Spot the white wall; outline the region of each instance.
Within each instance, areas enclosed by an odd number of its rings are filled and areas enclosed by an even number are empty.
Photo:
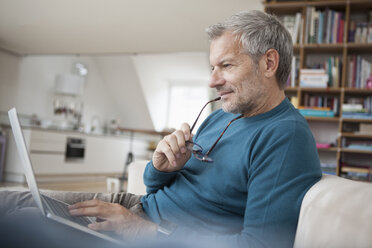
[[[161,130],[166,127],[167,115],[168,93],[168,86],[169,82],[175,81],[177,82],[182,81],[184,82],[189,81],[193,83],[199,82],[207,87],[210,73],[208,54],[206,53],[199,52],[197,53],[185,53],[163,54],[146,54],[133,56],[134,63],[147,103],[150,112],[154,127],[157,130]]]
[[[120,125],[124,127],[139,129],[148,129],[152,130],[154,129],[147,105],[145,99],[142,88],[139,82],[138,76],[132,61],[131,56],[96,56],[94,59],[99,67],[102,76],[113,101],[117,107],[118,112],[121,116]]]
[[[0,111],[6,111],[14,105],[20,114],[35,114],[44,119],[49,119],[60,120],[64,118],[53,115],[54,84],[56,75],[62,73],[71,73],[75,62],[81,62],[86,65],[89,71],[86,80],[84,92],[82,99],[84,103],[82,122],[89,125],[93,116],[99,116],[102,125],[112,119],[120,119],[121,126],[129,128],[148,129],[153,129],[152,124],[135,70],[131,60],[129,56],[115,57],[104,57],[84,56],[80,57],[72,56],[35,56],[17,57],[2,52],[0,55]]]
[[[9,109],[14,104],[15,100],[14,100],[17,90],[19,83],[19,75],[20,65],[22,58],[18,57],[5,53],[0,50],[0,111],[4,111]]]
[[[207,53],[197,53],[149,54],[130,56],[84,56],[80,57],[72,56],[37,56],[17,57],[4,53],[0,53],[0,111],[6,111],[13,106],[17,107],[19,113],[28,114],[36,114],[42,118],[51,119],[56,118],[53,114],[53,91],[55,75],[59,73],[71,73],[75,62],[81,62],[85,64],[89,71],[86,82],[83,98],[84,102],[83,123],[89,123],[94,115],[100,116],[102,122],[112,119],[120,119],[121,126],[130,128],[163,130],[166,126],[168,102],[168,87],[170,82],[188,81],[193,83],[198,82],[207,87],[210,73]]]

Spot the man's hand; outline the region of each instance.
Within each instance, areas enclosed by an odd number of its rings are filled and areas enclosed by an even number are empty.
[[[127,239],[132,240],[143,238],[150,238],[155,236],[157,232],[157,225],[138,216],[119,204],[108,203],[100,200],[90,200],[88,201],[80,202],[73,205],[69,206],[69,211],[72,216],[88,216],[95,217],[101,220],[100,222],[92,223],[88,225],[89,228],[97,231],[113,231]]]
[[[185,141],[191,140],[190,125],[183,123],[180,130],[178,130],[169,135],[165,136],[158,144],[153,156],[152,161],[155,168],[160,171],[167,172],[171,172],[176,171],[182,169],[185,164],[189,159],[192,153],[186,148]]]

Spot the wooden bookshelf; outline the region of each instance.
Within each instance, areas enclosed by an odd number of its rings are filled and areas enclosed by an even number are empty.
[[[372,119],[357,119],[345,118],[341,118],[341,121],[344,122],[348,122],[363,123],[372,123]]]
[[[318,148],[318,151],[329,152],[337,152],[340,150],[336,147],[332,147],[330,148]]]
[[[340,134],[342,135],[340,136],[344,137],[359,138],[361,138],[372,139],[372,134],[368,134],[356,133],[349,133],[345,132]]]
[[[340,152],[345,153],[352,153],[367,154],[372,154],[372,151],[368,150],[362,150],[354,149],[342,148],[340,151]]]
[[[286,95],[290,98],[295,96],[300,106],[305,102],[305,96],[334,97],[338,99],[339,108],[338,115],[332,118],[328,117],[305,117],[309,123],[315,123],[320,130],[322,126],[335,126],[334,138],[337,142],[336,147],[318,149],[318,152],[334,154],[336,163],[336,174],[340,176],[341,170],[341,166],[344,162],[345,156],[351,155],[354,156],[368,156],[372,162],[372,151],[367,150],[351,149],[342,146],[346,140],[365,140],[372,141],[372,134],[367,134],[355,132],[351,132],[345,129],[346,125],[358,126],[362,123],[368,124],[372,124],[372,119],[356,118],[346,118],[342,117],[342,104],[347,102],[352,98],[359,98],[364,99],[372,96],[372,89],[362,88],[350,88],[349,75],[349,55],[372,56],[372,43],[349,42],[349,37],[348,33],[352,21],[358,21],[354,19],[356,15],[363,15],[368,16],[368,11],[372,9],[372,0],[325,0],[283,1],[270,0],[264,2],[265,11],[279,17],[286,15],[296,15],[296,13],[301,13],[302,25],[299,31],[300,41],[294,45],[294,54],[299,60],[299,69],[307,69],[309,61],[315,57],[337,56],[342,63],[339,83],[336,87],[322,88],[302,88],[297,80],[292,87],[285,89]],[[334,10],[342,13],[344,21],[344,30],[342,40],[338,39],[338,43],[325,43],[315,44],[307,42],[306,32],[307,10],[308,7],[315,7],[316,11]],[[315,138],[316,134],[317,130],[313,130]]]
[[[340,119],[337,117],[318,117],[306,116],[305,119],[309,121],[313,121],[328,122],[339,122]]]

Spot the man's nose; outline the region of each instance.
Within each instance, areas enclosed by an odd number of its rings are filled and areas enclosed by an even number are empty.
[[[224,84],[225,84],[225,80],[224,78],[219,71],[215,69],[216,70],[212,71],[209,85],[210,88],[214,88],[218,86],[220,86]]]

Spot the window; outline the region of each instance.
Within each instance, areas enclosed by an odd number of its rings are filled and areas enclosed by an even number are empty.
[[[207,84],[203,82],[199,83],[191,82],[171,82],[169,85],[169,101],[167,115],[167,127],[172,128],[179,129],[182,123],[186,122],[191,126],[195,120],[199,112],[203,106],[209,99],[209,93]],[[195,133],[199,126],[203,121],[211,112],[211,106],[207,106],[200,118],[193,132]]]

